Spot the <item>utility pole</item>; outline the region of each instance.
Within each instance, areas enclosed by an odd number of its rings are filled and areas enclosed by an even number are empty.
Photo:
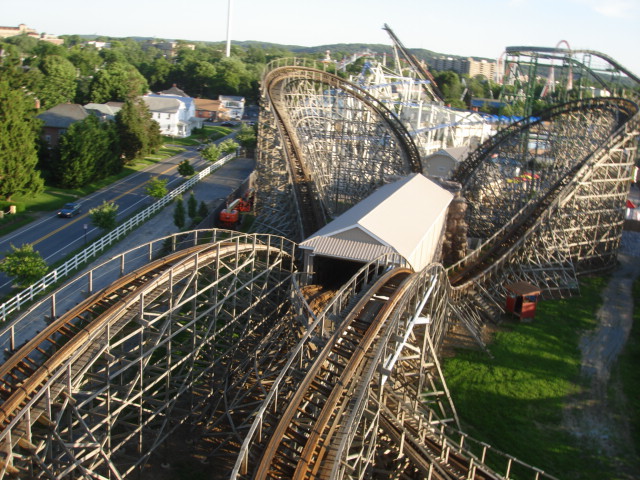
[[[226,53],[226,58],[230,57],[230,53],[231,39],[230,34],[231,22],[231,18],[232,0],[228,0],[228,7],[227,28],[227,32]]]

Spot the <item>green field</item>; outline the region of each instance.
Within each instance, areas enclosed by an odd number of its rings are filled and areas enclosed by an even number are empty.
[[[605,288],[608,279],[604,277],[585,278],[581,283],[581,295],[570,299],[539,302],[535,321],[525,324],[510,319],[500,326],[489,349],[493,358],[480,351],[458,350],[455,357],[445,360],[444,374],[462,423],[462,428],[473,437],[562,479],[596,479],[631,478],[612,474],[623,463],[636,461],[632,458],[612,459],[576,440],[563,426],[563,407],[571,396],[578,395],[586,389],[585,380],[580,374],[580,358],[579,341],[582,334],[596,327],[595,313],[601,304],[600,292]],[[639,397],[640,377],[636,366],[640,357],[640,333],[636,327],[615,372],[619,377],[634,408],[630,408],[635,426],[635,445],[640,448],[638,435],[640,431]],[[635,320],[640,317],[640,282],[635,282]]]

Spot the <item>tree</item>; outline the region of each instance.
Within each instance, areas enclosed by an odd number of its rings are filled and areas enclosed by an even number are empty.
[[[255,130],[251,127],[245,124],[243,124],[240,129],[235,138],[240,144],[244,148],[250,152],[254,150],[257,144],[257,140]]]
[[[93,225],[106,231],[112,230],[117,224],[117,211],[119,207],[115,202],[109,202],[105,201],[99,206],[88,211]]]
[[[216,74],[216,70],[215,66],[207,61],[199,60],[187,57],[173,69],[169,78],[175,83],[181,86],[185,91],[194,96],[205,97],[214,95],[216,91],[214,85]]]
[[[209,212],[206,203],[203,201],[201,201],[198,208],[197,216],[198,216],[203,219],[206,218]]]
[[[245,64],[236,57],[222,58],[216,66],[216,72],[215,87],[217,91],[222,91],[231,94],[236,94],[243,90],[247,89],[251,84],[251,78]]]
[[[44,183],[37,168],[38,161],[37,150],[37,141],[38,137],[36,129],[38,124],[33,120],[33,98],[29,99],[21,90],[12,90],[5,81],[0,81],[0,197],[9,200],[15,194],[38,194],[44,189]]]
[[[0,79],[8,82],[9,86],[14,89],[18,89],[27,84],[26,77],[26,73],[23,67],[22,60],[22,55],[20,49],[16,46],[8,43],[4,43],[0,45],[2,53],[0,56]],[[17,37],[11,37],[5,40],[6,41]]]
[[[195,171],[194,167],[191,165],[187,159],[183,160],[185,161],[180,162],[180,163],[177,168],[178,172],[181,176],[188,177],[192,177],[190,176],[194,175]]]
[[[62,56],[54,55],[49,55],[40,60],[37,66],[44,75],[35,87],[35,93],[40,100],[42,107],[48,108],[74,100],[76,92],[76,68],[71,62]]]
[[[219,144],[219,146],[222,152],[226,154],[235,153],[240,145],[232,139],[228,138],[223,141]]]
[[[220,156],[221,152],[220,147],[212,143],[202,150],[201,155],[202,157],[211,162],[217,161]]]
[[[151,113],[144,102],[140,98],[126,100],[120,111],[116,115],[116,125],[120,139],[121,150],[125,160],[128,162],[140,156],[146,155],[153,152],[162,145],[162,136],[161,136],[158,123],[152,119]]]
[[[187,202],[187,208],[188,214],[191,219],[194,219],[198,214],[198,203],[192,191]]]
[[[446,102],[455,107],[460,106],[464,106],[460,99],[463,91],[463,87],[460,81],[460,78],[456,72],[450,71],[443,71],[437,73],[435,77],[436,82],[445,99]]]
[[[112,122],[102,122],[93,114],[83,120],[70,125],[66,133],[60,137],[57,154],[52,161],[52,167],[53,175],[57,185],[66,188],[77,188],[95,179],[102,178],[119,171],[123,167],[119,155],[118,140]]]
[[[156,199],[159,199],[167,195],[167,179],[161,179],[156,176],[151,178],[145,187],[145,190],[148,195]]]
[[[80,44],[72,46],[69,50],[68,60],[79,70],[80,75],[87,76],[93,76],[96,72],[102,63],[102,58],[100,57],[98,49],[90,45],[78,45]]]
[[[32,244],[24,244],[19,248],[11,244],[12,252],[7,254],[0,264],[0,270],[9,276],[13,277],[16,284],[20,287],[26,287],[33,283],[46,274],[48,267],[45,261],[38,252],[33,250]]]
[[[119,61],[110,64],[96,73],[91,84],[90,93],[92,102],[103,103],[109,101],[123,101],[143,94],[148,91],[148,84],[146,80],[134,66],[128,63]]]
[[[151,63],[146,63],[140,66],[140,70],[147,80],[152,91],[157,91],[162,89],[167,85],[169,76],[172,70],[172,64],[162,56],[154,59]]]
[[[185,225],[186,220],[184,203],[181,197],[177,197],[173,218],[174,220],[174,224],[181,230]]]

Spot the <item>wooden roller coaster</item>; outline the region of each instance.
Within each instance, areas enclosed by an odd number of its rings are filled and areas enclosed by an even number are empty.
[[[632,143],[639,126],[638,105],[623,98],[582,100],[558,106],[536,119],[525,119],[499,132],[470,156],[455,175],[472,204],[472,228],[488,233],[474,252],[447,270],[436,263],[419,272],[410,271],[400,258],[383,258],[362,267],[355,276],[317,308],[311,308],[301,292],[314,290],[307,274],[295,273],[296,246],[292,241],[268,235],[241,235],[177,251],[119,278],[115,283],[83,300],[12,351],[0,369],[0,477],[115,479],[152,477],[171,460],[169,453],[177,431],[191,442],[191,454],[213,478],[417,478],[442,479],[555,478],[500,452],[489,461],[487,444],[473,451],[470,438],[457,430],[457,417],[439,365],[438,350],[454,321],[478,326],[476,297],[508,278],[547,279],[546,262],[575,273],[578,264],[604,259],[595,269],[611,263],[621,223],[617,204],[628,176]],[[271,209],[258,223],[302,239],[397,175],[421,171],[419,153],[405,127],[379,100],[339,77],[289,60],[266,71],[263,89],[265,106],[260,128],[271,136],[262,139],[261,171],[281,175],[271,191],[262,190],[256,206]],[[549,125],[561,124],[556,137],[569,138],[590,114],[607,117],[593,128],[593,144],[557,141],[559,166],[533,189],[519,192],[521,205],[500,212],[495,203],[508,201],[513,190],[499,191],[507,182],[497,176],[482,186],[478,171],[500,172],[490,159],[499,152],[529,151],[529,134],[542,139]],[[578,237],[575,218],[565,219],[567,209],[581,205],[589,219],[607,219],[587,243]],[[523,165],[552,164],[546,152]],[[533,252],[546,242],[554,243],[546,252]],[[549,217],[561,218],[561,229],[549,221]]]

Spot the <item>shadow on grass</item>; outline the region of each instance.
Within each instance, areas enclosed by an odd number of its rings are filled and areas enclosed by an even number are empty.
[[[601,291],[607,286],[608,277],[593,277],[581,280],[581,296],[562,300],[540,302],[535,319],[532,323],[507,322],[501,326],[489,348],[493,358],[480,351],[458,350],[455,357],[447,359],[444,364],[444,376],[451,391],[453,400],[462,422],[464,431],[502,451],[510,454],[559,478],[585,479],[608,478],[614,465],[598,451],[581,444],[563,426],[563,411],[568,398],[585,390],[585,380],[580,374],[581,353],[579,347],[580,335],[596,327],[595,313],[601,305]]]

